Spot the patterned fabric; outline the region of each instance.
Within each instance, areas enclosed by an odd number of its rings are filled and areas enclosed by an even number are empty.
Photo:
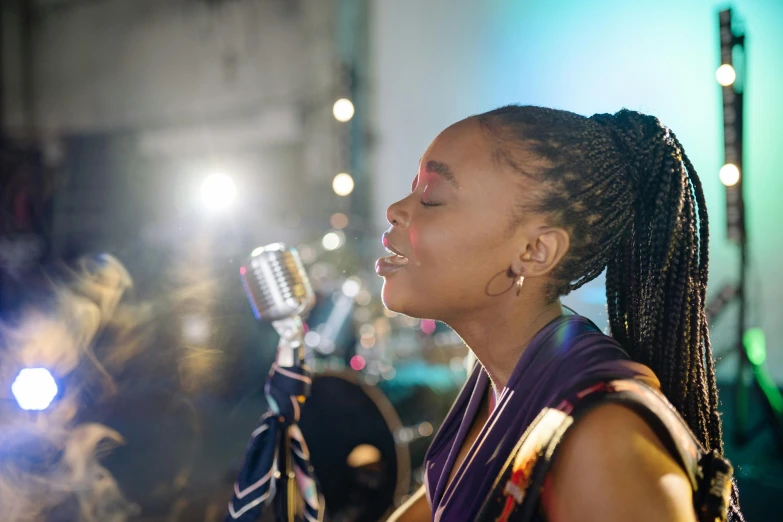
[[[309,452],[301,432],[296,424],[300,414],[300,405],[309,393],[312,381],[307,367],[279,367],[273,364],[265,385],[265,393],[271,410],[260,418],[258,427],[252,432],[242,468],[234,485],[234,493],[228,507],[226,522],[254,522],[258,520],[265,506],[275,495],[280,474],[285,472],[279,461],[281,444],[285,443],[284,436],[287,432],[290,447],[290,457],[299,490],[305,502],[304,519],[309,522],[319,522],[323,514],[321,497],[309,460]],[[284,490],[278,494],[286,494]]]
[[[481,365],[477,364],[432,443],[426,457],[425,482],[434,522],[445,522],[474,520],[495,479],[517,443],[530,425],[544,409],[577,384],[591,379],[642,378],[655,381],[655,377],[647,367],[632,362],[614,339],[605,335],[589,320],[577,315],[564,315],[549,323],[531,340],[515,368],[505,388],[499,391],[495,405],[487,421],[456,472],[452,481],[446,485],[457,455],[490,387],[489,377]]]
[[[693,501],[697,519],[703,522],[726,522],[729,510],[733,472],[731,464],[716,451],[707,452],[689,429],[688,425],[660,391],[657,383],[637,378],[585,383],[567,393],[557,404],[543,410],[530,426],[515,447],[495,481],[493,491],[487,498],[477,518],[478,522],[528,522],[539,516],[541,490],[547,474],[556,458],[557,449],[575,423],[595,408],[607,404],[621,404],[638,414],[648,425],[688,477],[693,491]]]

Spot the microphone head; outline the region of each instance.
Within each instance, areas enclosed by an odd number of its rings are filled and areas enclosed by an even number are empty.
[[[256,318],[267,322],[271,322],[303,315],[310,311],[315,303],[315,296],[297,250],[282,243],[275,243],[255,249],[240,267],[240,277]]]

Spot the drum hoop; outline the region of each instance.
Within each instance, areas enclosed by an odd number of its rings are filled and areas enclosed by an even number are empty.
[[[403,424],[392,403],[379,388],[363,382],[360,373],[349,371],[338,371],[328,370],[314,374],[314,378],[323,377],[336,377],[358,386],[370,399],[380,412],[387,425],[391,430],[391,434],[395,441],[395,450],[397,462],[397,481],[394,493],[395,502],[409,494],[411,467],[411,461],[410,452],[407,446],[397,442],[395,434],[403,428]],[[397,505],[392,505],[385,515],[383,519],[396,509]]]

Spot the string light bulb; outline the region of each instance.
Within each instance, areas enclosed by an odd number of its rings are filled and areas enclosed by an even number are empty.
[[[346,173],[338,173],[334,178],[332,183],[332,187],[335,193],[340,196],[347,196],[353,191],[354,187],[354,181],[350,174]]]
[[[717,69],[716,74],[716,78],[719,84],[724,87],[727,87],[733,84],[736,79],[736,72],[732,65],[728,64],[723,64]]]
[[[737,166],[731,163],[727,163],[720,169],[719,174],[720,181],[726,186],[729,187],[733,186],[737,184],[740,178],[740,174],[739,170]]]
[[[341,98],[336,101],[333,106],[333,114],[336,119],[341,122],[346,122],[352,119],[355,111],[353,103],[349,99]]]

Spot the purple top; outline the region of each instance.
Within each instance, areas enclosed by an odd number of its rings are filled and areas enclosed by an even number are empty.
[[[604,334],[589,320],[579,315],[564,315],[552,321],[534,336],[513,371],[508,383],[497,396],[494,408],[447,489],[446,484],[455,460],[490,384],[488,375],[480,363],[476,365],[429,448],[425,461],[425,484],[434,522],[466,521],[474,519],[489,492],[493,482],[522,434],[542,409],[550,405],[570,388],[588,379],[607,377],[617,378],[654,377],[648,368],[632,362],[614,339]]]

